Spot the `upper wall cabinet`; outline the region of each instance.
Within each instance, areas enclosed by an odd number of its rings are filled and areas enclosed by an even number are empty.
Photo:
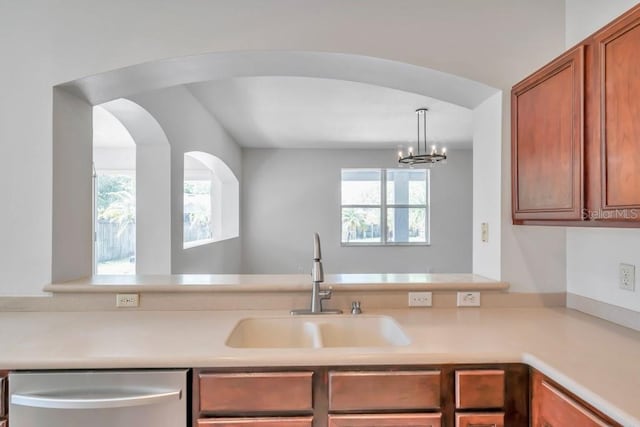
[[[514,224],[530,224],[599,226],[640,226],[640,77],[640,6],[637,6],[583,42],[513,87],[512,92],[512,208]]]
[[[590,66],[592,77],[587,108],[590,114],[589,126],[593,127],[590,133],[588,157],[591,161],[589,172],[592,182],[588,210],[593,219],[627,221],[640,221],[640,8],[624,16],[594,35],[590,47]]]
[[[583,179],[582,162],[583,146],[584,50],[581,46],[568,52],[515,86],[512,91],[512,196],[513,220],[580,220],[583,206]]]

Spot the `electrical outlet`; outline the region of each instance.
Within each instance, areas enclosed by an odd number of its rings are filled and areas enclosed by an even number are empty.
[[[139,307],[139,295],[136,293],[132,293],[130,294],[117,294],[116,299],[116,307]]]
[[[621,263],[619,267],[619,287],[624,290],[635,291],[635,265]]]
[[[408,303],[409,307],[432,307],[432,292],[408,292]]]
[[[457,292],[457,307],[480,307],[480,292]]]

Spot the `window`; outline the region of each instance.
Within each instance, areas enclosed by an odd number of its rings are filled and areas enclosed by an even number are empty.
[[[184,154],[183,221],[183,248],[186,249],[237,237],[239,236],[239,182],[229,167],[219,158],[208,153],[200,152],[189,152]]]
[[[341,180],[341,222],[342,226],[341,241],[345,245],[429,245],[429,169],[343,169]]]
[[[136,270],[135,254],[136,242],[136,193],[135,177],[133,174],[125,175],[120,173],[98,172],[95,178],[95,252],[96,274],[135,274]]]

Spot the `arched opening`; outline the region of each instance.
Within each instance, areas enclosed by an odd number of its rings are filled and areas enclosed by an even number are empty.
[[[170,193],[170,147],[166,136],[157,121],[141,106],[129,100],[119,99],[93,107],[93,153],[95,182],[94,189],[94,274],[147,274],[170,273],[171,266]]]
[[[211,154],[198,151],[184,153],[184,182],[183,205],[183,248],[190,248],[237,237],[239,236],[239,181],[223,160]]]
[[[120,121],[103,107],[97,106],[93,108],[93,196],[94,240],[93,250],[94,256],[94,274],[136,274],[136,145],[131,135]]]

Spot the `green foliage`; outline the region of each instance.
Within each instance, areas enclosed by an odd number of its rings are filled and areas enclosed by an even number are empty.
[[[96,198],[96,213],[98,220],[102,220],[119,224],[121,233],[125,229],[127,224],[135,222],[136,207],[135,186],[135,179],[129,176],[121,175],[98,175],[97,179]]]

